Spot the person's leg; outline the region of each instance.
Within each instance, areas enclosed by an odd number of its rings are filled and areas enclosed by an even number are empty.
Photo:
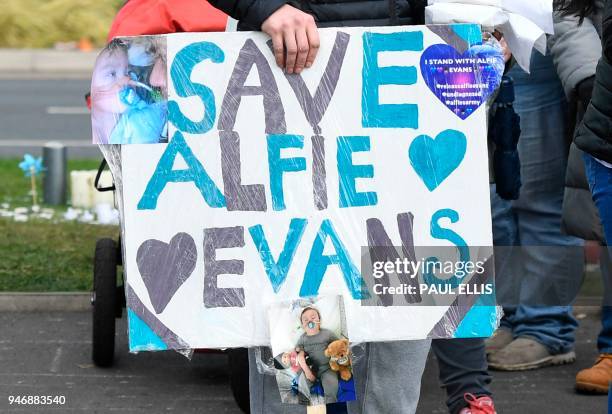
[[[552,355],[562,355],[567,354],[568,358],[562,357],[559,363],[571,362],[577,322],[573,316],[571,304],[576,297],[583,276],[584,262],[582,240],[574,240],[568,236],[560,235],[560,210],[557,216],[557,209],[552,204],[547,208],[545,203],[534,200],[530,205],[535,211],[523,208],[517,212],[520,223],[522,247],[520,257],[524,270],[520,296],[521,304],[514,315],[515,326],[514,337],[527,337],[535,340],[546,348],[546,351]]]
[[[612,168],[605,166],[588,154],[585,154],[585,170],[594,201],[598,209],[608,246],[612,245]]]
[[[602,328],[599,334],[597,344],[599,353],[599,357],[593,366],[577,372],[575,386],[578,391],[603,394],[608,393],[609,388],[609,384],[612,384],[612,304],[610,303],[611,285],[610,280],[612,267],[610,261],[610,256],[604,246],[604,248],[601,253],[600,261],[602,276],[604,280],[604,298],[601,318]]]
[[[519,297],[519,286],[515,281],[515,261],[512,260],[513,248],[518,242],[517,225],[516,218],[513,211],[511,202],[500,198],[496,191],[496,187],[493,183],[490,187],[490,194],[492,214],[492,229],[494,249],[495,265],[495,274],[496,296],[499,304],[503,306],[504,315],[500,323],[501,328],[513,331],[513,320]]]
[[[602,314],[601,319],[602,325],[602,329],[599,335],[597,345],[600,354],[612,354],[612,250],[607,246],[603,246],[600,257],[600,266],[604,288],[604,298],[602,308]],[[609,208],[612,209],[612,202]]]
[[[280,398],[280,394],[275,376],[271,375],[259,374],[257,367],[255,349],[249,348],[249,381],[250,403],[250,410],[251,414],[304,414],[305,410],[304,406],[288,404],[283,404]]]
[[[335,371],[329,370],[321,374],[320,378],[322,386],[324,391],[326,404],[334,403],[337,401],[338,387],[338,375]]]
[[[432,344],[432,349],[437,358],[439,367],[439,377],[441,385],[446,390],[447,398],[447,405],[450,413],[455,414],[468,405],[464,398],[464,393],[470,393],[479,396],[492,396],[488,386],[492,380],[488,372],[486,360],[484,338],[462,338],[460,339],[433,339]]]
[[[593,366],[579,372],[576,376],[576,390],[606,394],[612,381],[612,249],[608,246],[604,246],[601,252],[600,263],[604,289],[604,298],[601,317],[602,327],[597,343],[600,356]],[[589,155],[585,154],[585,169],[595,204],[599,211],[606,239],[609,244],[612,239],[612,169],[605,167]]]
[[[608,246],[604,246],[602,250],[600,260],[604,289],[604,300],[602,312],[602,330],[598,339],[598,348],[600,353],[612,353],[612,249],[610,245],[612,242],[612,168],[608,168],[597,161],[591,156],[586,153],[584,157],[585,163],[585,169],[590,188],[593,195],[593,199],[598,209],[603,227],[605,236]]]
[[[522,263],[522,272],[516,276],[521,277],[520,304],[514,315],[514,342],[496,354],[494,359],[490,359],[490,368],[511,369],[515,364],[522,369],[536,368],[551,362],[549,356],[568,354],[568,358],[561,358],[558,363],[570,362],[577,322],[572,315],[570,306],[582,278],[583,262],[582,240],[561,234],[560,229],[565,170],[567,161],[565,117],[566,105],[563,91],[550,57],[545,57],[535,53],[532,57],[531,75],[514,69],[516,99],[515,107],[521,118],[521,137],[519,143],[519,153],[521,161],[521,176],[523,184],[519,199],[512,204],[517,218],[521,255],[514,258]]]
[[[504,314],[500,322],[500,326],[491,337],[485,341],[485,351],[487,356],[502,349],[510,343],[513,339],[514,318],[516,310],[516,305],[519,301],[520,285],[515,277],[517,260],[513,260],[515,247],[518,243],[517,224],[515,215],[510,201],[502,199],[497,193],[495,184],[490,184],[490,193],[492,216],[492,229],[495,264],[495,286],[497,303],[503,307]]]
[[[348,402],[348,413],[353,414],[369,414],[374,413],[397,414],[413,414],[416,410],[420,394],[421,379],[432,340],[416,340],[414,341],[403,341],[365,344],[365,353],[354,362],[353,371],[355,381],[357,401]]]
[[[575,386],[577,391],[591,392],[595,392],[604,394],[608,392],[609,384],[612,384],[612,305],[611,301],[612,295],[612,258],[605,246],[601,251],[600,264],[604,287],[604,296],[601,319],[602,328],[599,334],[597,344],[599,353],[599,357],[593,366],[582,370],[577,373]]]

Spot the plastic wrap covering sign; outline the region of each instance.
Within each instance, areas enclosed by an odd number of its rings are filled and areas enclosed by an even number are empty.
[[[102,146],[111,161],[122,200],[122,219],[131,349],[221,348],[270,344],[268,310],[276,303],[321,295],[342,294],[349,336],[353,342],[489,335],[497,325],[496,307],[485,298],[492,290],[469,289],[470,285],[492,279],[491,229],[486,134],[486,101],[499,83],[503,66],[500,54],[481,44],[481,30],[473,25],[321,29],[321,48],[314,66],[300,74],[286,74],[276,66],[267,36],[260,33],[189,33],[150,38],[123,38],[119,52],[120,68],[128,77],[117,87],[124,105],[114,119],[117,125],[98,126],[97,143],[157,143],[153,145]],[[423,286],[443,286],[445,279],[418,269],[407,277],[389,269],[367,276],[363,266],[381,257],[377,248],[382,247],[390,263],[406,256],[418,261],[420,246],[441,246],[451,249],[455,258],[481,263],[452,286],[451,293],[432,300]],[[404,285],[400,295],[385,296],[384,287]],[[167,78],[159,80],[159,67],[166,68]],[[93,92],[95,118],[97,97]]]

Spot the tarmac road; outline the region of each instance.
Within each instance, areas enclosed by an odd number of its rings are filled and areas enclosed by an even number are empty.
[[[115,366],[107,369],[95,368],[91,361],[91,314],[87,312],[64,312],[60,313],[0,313],[0,413],[131,413],[154,414],[159,413],[240,414],[230,391],[226,356],[222,354],[194,354],[192,361],[174,352],[143,353],[135,355],[128,353],[125,317],[117,325],[116,356]],[[38,406],[17,406],[8,404],[9,395],[38,395],[65,396],[66,405]]]
[[[577,361],[572,364],[530,371],[514,372],[493,372],[492,390],[496,408],[499,414],[607,414],[607,396],[576,394],[574,390],[575,376],[578,371],[591,366],[597,358],[596,339],[601,327],[598,307],[582,307],[574,312],[580,316],[576,345]],[[437,376],[437,363],[430,353],[428,364],[423,379],[418,414],[446,414],[445,393],[439,388]]]
[[[91,144],[91,135],[90,116],[85,104],[84,96],[89,90],[89,80],[85,78],[61,79],[31,77],[9,78],[1,77],[0,84],[0,157],[21,157],[26,151],[38,155],[45,142],[59,141],[69,146],[69,156],[100,158],[98,148]]]
[[[240,413],[234,402],[229,388],[226,356],[217,354],[195,354],[191,361],[173,352],[131,354],[127,352],[125,317],[120,321],[117,330],[116,363],[112,369],[98,369],[91,364],[91,315],[87,312],[53,312],[49,313],[0,313],[0,413],[134,413],[151,414],[173,412],[182,413]],[[578,413],[593,414],[606,412],[607,398],[603,396],[577,395],[573,389],[575,372],[593,363],[596,356],[595,342],[599,327],[597,308],[592,308],[580,321],[577,346],[578,361],[571,365],[547,368],[536,371],[513,373],[494,373],[493,389],[499,414],[537,414]],[[438,386],[436,361],[431,355],[424,377],[418,414],[446,413],[444,402],[445,396]],[[27,407],[8,406],[8,395],[63,395],[67,398],[65,406]]]

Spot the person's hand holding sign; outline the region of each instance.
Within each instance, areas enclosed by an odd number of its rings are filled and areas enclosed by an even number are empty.
[[[483,37],[483,41],[488,41],[492,35],[497,40],[502,51],[503,58],[506,63],[512,58],[512,53],[502,33],[497,30],[496,29],[493,33],[485,32],[482,33]]]
[[[285,69],[287,73],[301,73],[304,67],[309,68],[313,63],[318,51],[320,43],[319,39],[318,30],[313,17],[309,14],[289,5],[284,5],[277,10],[264,21],[260,29],[271,37],[273,45],[273,50],[277,64],[281,67]]]

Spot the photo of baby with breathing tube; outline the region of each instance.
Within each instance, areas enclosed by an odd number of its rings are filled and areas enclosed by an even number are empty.
[[[286,403],[309,405],[320,405],[329,403],[350,401],[355,399],[354,382],[352,378],[352,363],[346,329],[342,296],[330,296],[298,300],[276,304],[269,308],[269,314],[272,350],[277,381],[282,401]]]
[[[116,38],[105,47],[97,58],[91,82],[91,108],[93,144],[145,144],[167,142],[167,97],[166,42],[164,37],[139,37],[137,38]]]

